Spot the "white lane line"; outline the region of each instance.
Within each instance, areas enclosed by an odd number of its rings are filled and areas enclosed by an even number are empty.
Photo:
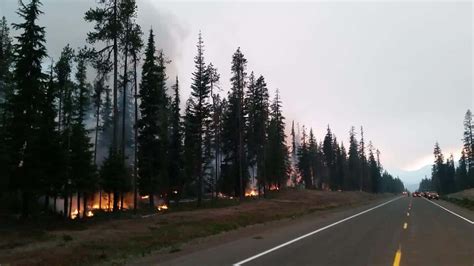
[[[471,224],[474,224],[474,221],[472,221],[452,211],[432,201],[425,198],[422,198],[425,200],[435,205],[452,214],[458,217],[459,218],[460,218]]]
[[[404,196],[401,196],[383,203],[371,208],[351,216],[343,219],[331,224],[301,236],[289,241],[279,245],[270,249],[253,256],[239,262],[233,264],[233,266],[239,266],[274,251],[291,244],[307,237],[325,230],[339,224],[349,220],[366,213],[390,203],[403,197]]]

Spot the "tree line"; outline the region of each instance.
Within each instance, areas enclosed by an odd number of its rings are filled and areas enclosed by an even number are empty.
[[[135,0],[104,0],[84,13],[84,20],[93,26],[86,39],[87,45],[77,48],[66,45],[57,59],[48,57],[45,38],[46,29],[38,24],[42,5],[39,0],[32,0],[27,4],[21,2],[17,13],[24,22],[12,25],[20,34],[13,39],[9,33],[9,25],[3,16],[0,26],[0,198],[12,201],[14,211],[19,211],[25,217],[29,216],[41,196],[45,209],[52,205],[55,212],[58,198],[63,200],[63,216],[71,217],[73,194],[76,198],[78,211],[85,216],[94,194],[106,194],[112,201],[113,212],[124,208],[124,194],[133,193],[133,209],[137,208],[139,195],[148,198],[148,204],[154,208],[157,199],[177,201],[184,197],[196,197],[198,206],[205,197],[217,198],[221,194],[243,198],[248,186],[255,186],[260,195],[273,188],[288,186],[292,166],[289,149],[286,144],[285,123],[279,91],[275,91],[272,100],[264,77],[248,70],[247,60],[239,47],[232,56],[230,87],[226,96],[221,95],[219,70],[205,60],[203,38],[199,32],[190,97],[182,105],[179,78],[174,76],[171,83],[166,70],[170,61],[157,45],[154,32],[149,30],[147,39],[143,42],[143,32],[137,21],[138,8]],[[306,188],[357,190],[373,192],[399,192],[404,185],[383,170],[371,146],[367,156],[363,136],[359,144],[352,129],[348,154],[329,129],[323,143],[317,144],[311,130],[308,140],[304,132],[301,146],[296,150],[294,144],[292,152],[298,154],[298,171]]]
[[[294,166],[297,171],[293,171],[294,175],[293,180],[299,180],[304,184],[305,188],[311,188],[337,190],[357,190],[375,193],[401,193],[404,189],[403,183],[399,178],[395,178],[386,171],[384,171],[380,161],[380,151],[374,148],[371,141],[366,146],[364,137],[363,128],[360,129],[360,141],[357,138],[354,126],[349,133],[349,147],[347,151],[342,141],[338,142],[337,138],[328,126],[326,135],[322,141],[317,142],[312,129],[309,130],[309,135],[303,125],[301,137],[298,146],[293,121],[291,130],[292,144],[292,156],[296,158]]]
[[[419,191],[436,191],[441,194],[447,194],[471,188],[474,188],[474,140],[473,131],[474,129],[473,116],[470,110],[467,110],[465,114],[463,124],[464,128],[462,142],[463,140],[463,145],[461,149],[461,155],[459,160],[456,165],[453,155],[451,154],[446,159],[442,151],[438,142],[435,143],[433,154],[434,154],[434,162],[432,166],[432,171],[431,178],[425,178],[420,182]]]

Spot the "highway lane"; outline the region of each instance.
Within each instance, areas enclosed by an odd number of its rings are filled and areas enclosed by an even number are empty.
[[[160,265],[300,265],[465,265],[474,266],[474,228],[472,212],[453,210],[469,220],[464,220],[422,198],[400,197],[389,201],[375,203],[371,205],[338,212],[323,216],[311,215],[295,222],[294,224],[273,230],[263,232],[252,237],[246,237],[193,253],[185,255],[169,261],[148,261],[143,264],[156,263]],[[453,208],[440,202],[444,207]]]

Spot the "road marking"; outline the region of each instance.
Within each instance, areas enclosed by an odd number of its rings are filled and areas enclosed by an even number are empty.
[[[459,218],[460,218],[471,224],[474,224],[474,221],[472,221],[452,211],[432,201],[425,198],[422,198],[425,200],[435,205],[452,214],[458,217]]]
[[[411,213],[407,212],[407,216],[410,216],[410,214]]]
[[[402,254],[401,250],[401,246],[400,246],[395,255],[394,262],[393,261],[393,266],[399,266],[400,264]]]
[[[256,259],[267,254],[284,247],[298,241],[307,237],[325,230],[330,228],[336,225],[344,222],[371,211],[401,198],[403,197],[401,196],[396,198],[395,198],[371,208],[348,217],[333,223],[301,236],[272,248],[255,255],[246,259],[233,264],[233,266],[239,266],[243,264]]]
[[[405,222],[403,226],[403,229],[407,229],[408,224]]]

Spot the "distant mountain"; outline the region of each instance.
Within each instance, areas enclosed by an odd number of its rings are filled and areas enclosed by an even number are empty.
[[[394,176],[398,176],[404,183],[405,187],[410,191],[414,191],[417,189],[422,178],[429,177],[427,178],[431,177],[431,171],[432,167],[431,165],[427,165],[417,170],[412,171],[408,171],[396,169],[390,169],[388,172]]]

